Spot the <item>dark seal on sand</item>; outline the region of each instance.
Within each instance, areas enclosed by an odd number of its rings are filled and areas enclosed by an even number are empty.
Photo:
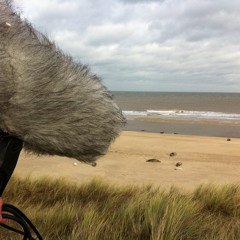
[[[182,163],[180,162],[178,162],[174,165],[177,167],[181,167],[182,165]]]
[[[160,160],[153,158],[151,159],[146,160],[146,162],[162,162]]]
[[[176,156],[178,154],[176,152],[172,152],[168,155],[171,157]]]

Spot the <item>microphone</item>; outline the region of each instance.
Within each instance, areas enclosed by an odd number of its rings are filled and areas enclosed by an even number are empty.
[[[75,158],[80,161],[88,163],[93,163],[99,157],[105,154],[109,146],[112,142],[119,134],[125,123],[125,119],[120,109],[115,102],[111,93],[103,86],[99,77],[90,72],[89,68],[83,64],[77,63],[69,56],[65,54],[51,41],[46,36],[34,29],[30,23],[22,19],[19,14],[15,11],[11,1],[7,0],[0,0],[0,130],[17,137],[22,141],[26,150],[39,154],[57,155]]]

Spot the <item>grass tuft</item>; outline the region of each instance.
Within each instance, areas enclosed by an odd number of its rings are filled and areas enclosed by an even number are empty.
[[[177,188],[172,188],[168,191],[163,191],[160,189],[155,189],[150,186],[142,187],[135,187],[131,186],[119,187],[108,184],[96,178],[90,182],[79,185],[70,184],[62,179],[54,180],[48,177],[44,177],[34,180],[29,177],[22,179],[13,177],[9,183],[3,197],[4,201],[13,204],[19,208],[32,220],[46,240],[76,240],[80,239],[89,240],[97,240],[101,239],[108,240],[192,240],[240,240],[240,187],[236,185],[218,187],[213,185],[201,186],[192,193],[182,193]],[[17,240],[18,236],[0,227],[0,239]]]

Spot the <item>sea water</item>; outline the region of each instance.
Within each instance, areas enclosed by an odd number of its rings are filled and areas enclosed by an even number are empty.
[[[134,131],[140,131],[161,132],[198,135],[232,137],[240,137],[240,93],[182,93],[154,92],[113,92],[113,93],[118,104],[122,109],[125,116],[128,121],[125,130]]]

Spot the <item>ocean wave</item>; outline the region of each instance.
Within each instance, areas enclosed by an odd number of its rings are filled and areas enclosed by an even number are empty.
[[[209,120],[230,121],[240,121],[240,114],[234,113],[215,112],[201,111],[197,111],[177,110],[148,110],[144,111],[123,111],[123,113],[127,118],[129,117],[134,119],[138,117],[157,118],[175,119],[192,120]]]

